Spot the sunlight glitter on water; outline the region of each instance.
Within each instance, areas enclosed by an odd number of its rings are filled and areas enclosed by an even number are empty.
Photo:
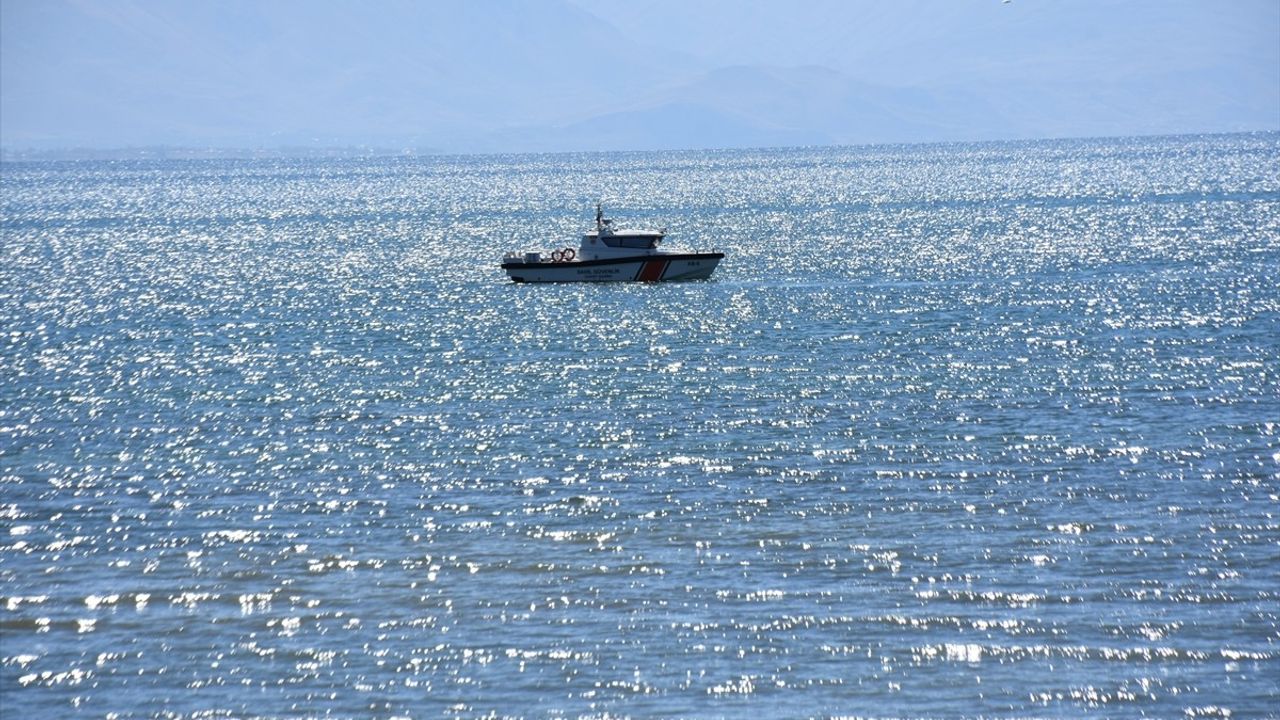
[[[5,166],[0,274],[0,512],[1,694],[18,713],[51,706],[64,715],[544,716],[785,714],[1073,716],[1264,715],[1277,701],[1277,505],[1279,501],[1280,143],[1263,136],[806,150],[385,160],[40,164]],[[517,287],[495,265],[504,249],[561,246],[582,230],[600,193],[620,216],[671,229],[671,245],[728,252],[711,283]]]

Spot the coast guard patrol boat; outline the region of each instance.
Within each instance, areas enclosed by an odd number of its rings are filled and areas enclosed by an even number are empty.
[[[514,282],[584,282],[629,281],[651,282],[708,279],[724,255],[720,252],[668,253],[657,249],[665,236],[666,230],[614,229],[613,220],[604,217],[601,205],[596,205],[596,231],[585,233],[577,250],[571,247],[553,251],[545,259],[540,252],[508,252],[503,258],[502,267]]]

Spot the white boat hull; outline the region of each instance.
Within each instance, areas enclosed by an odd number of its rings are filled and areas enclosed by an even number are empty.
[[[620,258],[558,262],[529,262],[505,261],[502,266],[514,282],[531,283],[632,281],[649,282],[695,280],[708,279],[724,255],[716,252],[712,253],[673,254],[666,253]]]

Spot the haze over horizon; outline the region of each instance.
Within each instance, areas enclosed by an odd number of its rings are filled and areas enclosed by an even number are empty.
[[[809,0],[798,5],[772,0],[654,0],[643,4],[620,0],[387,0],[372,5],[345,0],[202,0],[174,3],[157,0],[6,0],[0,7],[0,145],[4,150],[160,146],[230,148],[374,146],[417,151],[472,152],[683,149],[985,140],[1280,130],[1280,4],[1272,0],[1172,1],[919,0],[891,3]]]

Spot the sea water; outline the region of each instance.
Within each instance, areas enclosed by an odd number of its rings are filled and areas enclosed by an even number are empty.
[[[754,151],[405,158],[7,163],[0,181],[0,709],[5,718],[68,717],[1079,717],[1261,717],[1280,711],[1280,134]],[[668,249],[725,251],[713,280],[683,284],[515,285],[498,268],[503,252],[575,246],[601,199],[622,225],[669,228]]]

